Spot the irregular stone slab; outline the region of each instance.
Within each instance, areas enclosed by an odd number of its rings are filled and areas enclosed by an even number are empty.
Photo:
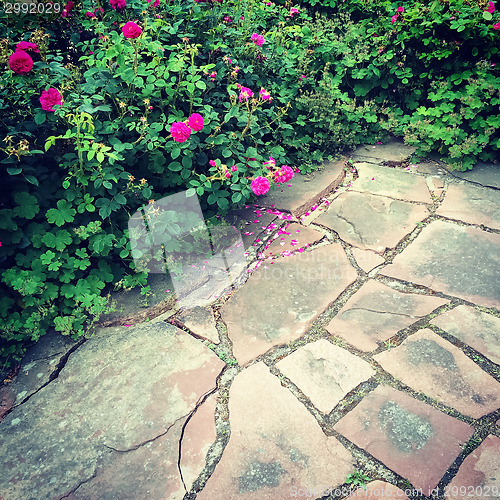
[[[373,251],[367,250],[362,250],[358,248],[354,247],[351,250],[355,259],[357,264],[367,273],[377,266],[385,262],[383,257]]]
[[[195,307],[195,308],[184,311],[177,317],[178,321],[184,325],[196,335],[204,339],[209,340],[213,343],[218,344],[220,340],[212,310],[210,307]]]
[[[240,364],[244,364],[264,353],[274,346],[290,342],[302,336],[312,323],[338,296],[357,276],[340,244],[331,244],[310,251],[279,259],[267,268],[261,266],[251,276],[245,286],[237,290],[225,304],[221,310],[222,317],[228,328],[228,335],[233,344],[234,355]]]
[[[274,255],[280,256],[284,253],[293,252],[300,248],[305,248],[321,240],[324,236],[324,234],[311,227],[307,227],[297,223],[291,223],[286,225],[278,231],[278,236],[263,253],[267,256]]]
[[[182,475],[187,491],[190,491],[194,482],[199,476],[206,464],[206,457],[210,447],[216,441],[215,415],[216,405],[216,394],[212,394],[196,411],[185,427],[183,438],[181,442],[181,448],[180,467]]]
[[[428,495],[435,488],[446,471],[462,450],[461,446],[467,442],[473,433],[473,428],[462,421],[453,418],[422,402],[415,399],[404,393],[386,386],[379,386],[369,394],[352,410],[334,426],[336,430],[358,446],[364,449],[391,469],[409,480],[415,488],[421,488],[424,495]]]
[[[339,312],[326,327],[329,333],[340,336],[355,347],[363,351],[368,352],[378,348],[379,344],[393,336],[400,330],[407,327],[435,309],[447,303],[449,301],[437,297],[406,293],[400,292],[374,280],[369,280],[349,299]]]
[[[230,389],[229,406],[231,435],[220,462],[204,488],[197,496],[197,500],[231,499],[254,500],[272,500],[290,498],[295,490],[304,489],[320,491],[343,483],[347,474],[353,471],[353,458],[335,437],[325,435],[312,415],[269,371],[263,363],[257,363],[237,375]]]
[[[500,405],[500,383],[480,368],[458,348],[429,329],[423,329],[407,338],[399,347],[377,354],[374,358],[384,369],[410,387],[429,396],[474,418],[479,418],[497,409]]]
[[[449,185],[443,202],[436,212],[439,215],[455,219],[496,229],[500,229],[500,191],[468,184],[452,184]]]
[[[60,362],[64,355],[72,349],[78,342],[71,339],[56,332],[49,332],[43,336],[33,345],[28,348],[21,362],[17,375],[9,382],[5,382],[3,386],[0,386],[0,422],[4,414],[8,411],[15,405],[19,405],[22,401],[36,392],[54,376]]]
[[[408,497],[403,490],[389,483],[378,480],[370,482],[366,485],[366,489],[362,488],[358,488],[354,493],[346,498],[368,498],[374,500],[392,498],[397,498],[403,500],[408,500]]]
[[[187,417],[175,422],[166,434],[136,449],[124,453],[113,452],[101,458],[95,470],[95,477],[81,485],[75,492],[63,497],[71,500],[81,500],[118,499],[122,500],[155,499],[182,500],[186,493],[177,465],[178,457],[178,444],[181,437],[182,427]]]
[[[338,402],[349,392],[362,382],[369,379],[375,372],[368,363],[338,346],[334,345],[322,338],[299,349],[276,364],[277,368],[295,384],[311,401],[314,406],[323,413],[330,413]]]
[[[498,164],[477,162],[473,169],[464,172],[456,171],[450,172],[456,177],[486,186],[500,188],[500,170]]]
[[[216,379],[225,364],[206,346],[181,330],[165,323],[144,324],[139,327],[102,329],[72,354],[57,378],[8,415],[0,424],[3,451],[0,457],[0,495],[9,498],[51,498],[68,493],[82,482],[94,476],[96,468],[110,448],[121,451],[120,456],[127,457],[125,451],[137,448],[163,434],[176,422],[186,418],[205,394],[215,389]],[[114,467],[114,475],[130,474],[130,469],[119,471]],[[167,474],[164,478],[164,490],[172,479]],[[156,469],[161,478],[163,465],[159,463]],[[126,457],[118,461],[126,468]]]
[[[435,162],[420,162],[422,163],[417,163],[415,169],[415,173],[434,175],[442,175],[447,173],[446,169],[443,168],[439,163]]]
[[[428,188],[434,196],[439,197],[440,197],[444,189],[445,183],[443,179],[444,178],[438,177],[433,176],[431,177],[426,177],[426,183],[428,187]]]
[[[409,159],[416,150],[414,146],[405,145],[401,139],[393,138],[385,144],[381,144],[373,145],[367,144],[360,146],[353,152],[352,157],[354,161],[368,158],[372,160],[376,163],[386,162],[390,162],[393,164],[400,164]]]
[[[490,435],[484,440],[482,444],[471,453],[464,461],[460,467],[458,472],[451,482],[446,488],[444,498],[450,498],[454,500],[469,500],[472,498],[482,499],[495,498],[500,498],[500,438]]]
[[[500,365],[500,319],[492,315],[478,311],[468,306],[461,305],[438,316],[432,320],[433,324],[467,344],[488,358],[495,363]]]
[[[438,291],[453,295],[483,306],[500,308],[500,282],[497,278],[500,274],[500,235],[489,233],[473,227],[465,227],[441,221],[434,221],[424,228],[420,234],[401,254],[397,255],[392,263],[381,270],[382,274],[423,285]]]
[[[408,203],[381,196],[376,196],[365,193],[348,192],[340,195],[332,201],[328,211],[317,218],[317,223],[328,227],[338,233],[341,239],[352,245],[364,249],[370,249],[380,253],[384,252],[386,248],[393,248],[407,235],[415,228],[415,224],[429,216],[428,210],[423,206]]]
[[[289,211],[296,217],[300,217],[313,206],[318,204],[322,198],[338,187],[345,177],[344,164],[344,160],[340,161],[326,163],[322,169],[307,175],[295,174],[294,178],[290,181],[270,192],[266,195],[259,198],[258,202],[267,207],[275,207],[279,209]]]
[[[353,191],[367,192],[407,201],[430,203],[432,202],[428,188],[424,177],[413,175],[402,170],[365,163],[356,164],[359,176],[353,183],[352,188]]]

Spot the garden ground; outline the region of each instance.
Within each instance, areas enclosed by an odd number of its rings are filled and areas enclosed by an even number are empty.
[[[165,277],[153,283],[155,305],[141,309],[135,296],[117,297],[125,309],[108,318],[92,337],[75,343],[62,336],[45,335],[27,354],[17,375],[6,381],[0,391],[2,445],[0,499],[230,499],[345,498],[365,474],[368,498],[417,498],[419,493],[432,498],[499,498],[500,478],[500,176],[497,165],[480,165],[471,172],[450,174],[439,162],[407,163],[413,149],[394,140],[390,144],[359,147],[349,159],[331,163],[312,175],[295,177],[290,186],[272,193],[237,214],[250,263],[238,283],[209,307],[178,311]]]

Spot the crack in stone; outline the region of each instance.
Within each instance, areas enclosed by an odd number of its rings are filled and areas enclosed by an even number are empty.
[[[36,394],[48,385],[53,381],[58,378],[61,371],[66,365],[70,355],[88,340],[86,338],[82,338],[63,355],[60,359],[56,367],[49,377],[49,380],[42,385],[32,393],[28,395],[19,403],[15,405],[7,411],[5,413],[2,418],[2,420],[10,413],[20,406],[25,403]]]
[[[67,498],[74,493],[83,485],[87,483],[93,479],[97,477],[97,466],[96,466],[92,475],[88,478],[80,482],[76,487],[71,490],[65,495],[61,497],[60,496],[60,500],[66,499]]]
[[[356,228],[354,223],[348,220],[340,214],[337,214],[337,217],[344,221],[350,226],[351,226],[355,233],[359,238],[362,244],[368,247],[368,245],[364,240],[363,236],[360,234]]]
[[[414,318],[419,319],[423,317],[421,316],[417,316],[401,313],[392,312],[386,311],[379,311],[361,307],[352,307],[348,309],[351,310],[364,310],[370,312],[381,314],[388,314],[402,316],[408,317],[413,319]]]

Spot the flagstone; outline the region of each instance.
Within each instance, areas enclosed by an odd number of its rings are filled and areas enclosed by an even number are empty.
[[[325,338],[302,347],[277,363],[276,367],[296,385],[311,401],[314,406],[323,413],[330,413],[338,402],[349,392],[362,382],[367,380],[376,373],[367,362],[350,353],[346,350],[329,342]]]
[[[393,263],[380,270],[381,274],[416,283],[447,294],[459,297],[482,306],[500,308],[500,282],[497,278],[500,274],[500,235],[486,232],[474,227],[466,227],[443,221],[434,221],[425,227],[415,240],[394,259]]]
[[[316,319],[339,295],[346,287],[356,279],[357,275],[340,244],[330,244],[303,253],[281,258],[266,266],[262,265],[251,276],[244,287],[237,290],[224,305],[221,311],[222,319],[226,323],[234,354],[240,364],[245,364],[275,346],[293,341],[302,336]]]
[[[500,188],[500,170],[498,164],[478,162],[472,170],[468,170],[464,172],[456,171],[450,172],[453,176],[485,186]]]
[[[204,339],[209,340],[213,343],[218,344],[220,340],[212,310],[210,307],[198,307],[184,311],[177,316],[178,320],[196,335]]]
[[[423,329],[407,338],[400,346],[374,356],[374,360],[378,362],[384,369],[413,389],[474,418],[479,418],[493,411],[497,410],[500,405],[500,383],[484,371],[469,358],[458,348],[429,329]]]
[[[272,500],[290,498],[299,490],[322,491],[330,486],[336,486],[343,483],[347,475],[353,471],[353,457],[335,437],[325,435],[315,419],[290,391],[282,386],[278,378],[272,375],[263,363],[257,363],[239,373],[233,381],[229,396],[229,408],[231,435],[222,457],[204,488],[197,496],[197,500],[209,500],[226,498],[248,500]]]
[[[449,498],[453,500],[469,500],[473,498],[477,499],[500,498],[500,438],[496,436],[490,435],[464,460],[457,473],[445,490],[445,498]]]
[[[166,492],[174,481],[173,491],[177,491],[177,478],[163,472],[168,445],[174,447],[173,458],[178,452],[178,443],[175,437],[181,428],[173,427],[185,420],[205,394],[215,389],[216,379],[225,365],[206,345],[168,323],[147,323],[139,326],[102,329],[70,355],[58,377],[6,416],[0,425],[2,436],[2,453],[0,457],[0,495],[10,498],[52,498],[68,493],[81,483],[93,477],[96,498],[104,498],[110,487],[110,476],[116,477],[116,484],[126,476],[129,484],[136,484],[139,492],[147,491],[139,484],[142,478],[148,478],[156,466],[157,481],[163,481],[163,488]],[[163,450],[150,459],[149,469],[142,476],[136,469],[148,454],[148,443],[153,442]],[[114,498],[148,498],[146,494],[133,497],[125,497],[117,493]],[[96,473],[102,467],[104,477],[102,481]],[[133,457],[128,450],[136,450],[137,454]],[[103,485],[100,495],[98,483]],[[108,467],[108,458],[113,465]],[[117,450],[109,456],[110,450]],[[151,498],[161,498],[153,494]]]
[[[363,351],[368,352],[378,348],[379,344],[387,340],[395,334],[449,301],[438,297],[400,292],[374,280],[369,280],[350,298],[326,327],[328,332],[341,337],[355,347]]]
[[[352,190],[385,196],[402,200],[409,201],[427,203],[432,203],[429,191],[426,184],[425,177],[421,176],[413,175],[403,170],[366,163],[357,163],[356,167],[359,177],[352,183]]]
[[[473,224],[481,225],[495,229],[500,229],[500,193],[499,191],[470,184],[450,184],[447,189],[444,200],[436,212],[439,215],[453,219],[459,220]]]
[[[259,198],[259,203],[266,207],[274,207],[278,209],[290,211],[295,217],[299,217],[316,205],[328,194],[339,186],[345,177],[344,164],[344,160],[334,162],[325,163],[322,169],[307,175],[295,174],[294,178],[283,184],[278,185],[266,195]]]
[[[408,479],[415,488],[421,488],[424,495],[428,495],[437,485],[448,468],[462,451],[462,447],[472,435],[474,431],[468,424],[449,416],[426,404],[388,386],[379,386],[370,393],[352,410],[335,425],[334,429],[358,446],[365,450],[398,474]]]
[[[384,252],[386,248],[393,248],[416,227],[416,223],[421,221],[430,215],[425,206],[412,204],[382,196],[376,196],[366,193],[348,192],[340,195],[332,201],[328,211],[317,218],[316,222],[332,229],[339,234],[340,238],[350,244],[363,249],[370,249],[380,253]]]
[[[477,310],[471,307],[465,305],[461,305],[432,319],[432,323],[453,336],[457,338],[485,356],[495,363],[500,365],[500,318]]]
[[[357,264],[367,273],[371,271],[375,267],[385,262],[384,258],[375,252],[370,250],[364,250],[354,247],[351,250],[355,259]]]
[[[278,236],[263,253],[267,256],[274,255],[281,255],[285,252],[293,252],[301,248],[306,248],[319,241],[324,238],[324,234],[314,228],[301,225],[297,223],[291,223],[285,225],[279,233]]]
[[[370,144],[360,145],[352,154],[352,159],[355,161],[361,158],[369,158],[374,160],[390,162],[398,163],[402,163],[411,157],[411,155],[417,150],[414,146],[405,145],[400,139],[394,138],[383,144],[378,144],[374,145]]]

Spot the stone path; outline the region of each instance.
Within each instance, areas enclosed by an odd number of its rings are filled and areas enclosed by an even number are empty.
[[[99,329],[93,337],[76,342],[50,333],[29,351],[17,374],[0,386],[0,500],[60,499],[133,500],[282,500],[290,498],[386,498],[479,499],[500,498],[500,174],[497,165],[483,165],[469,173],[449,173],[438,163],[409,164],[412,149],[394,140],[388,144],[359,147],[349,159],[327,164],[313,175],[296,178],[255,205],[227,216],[241,229],[249,263],[233,289],[209,306],[177,311],[168,279],[155,277],[155,304],[135,318],[129,309]],[[358,487],[358,480],[368,484],[366,490]]]

